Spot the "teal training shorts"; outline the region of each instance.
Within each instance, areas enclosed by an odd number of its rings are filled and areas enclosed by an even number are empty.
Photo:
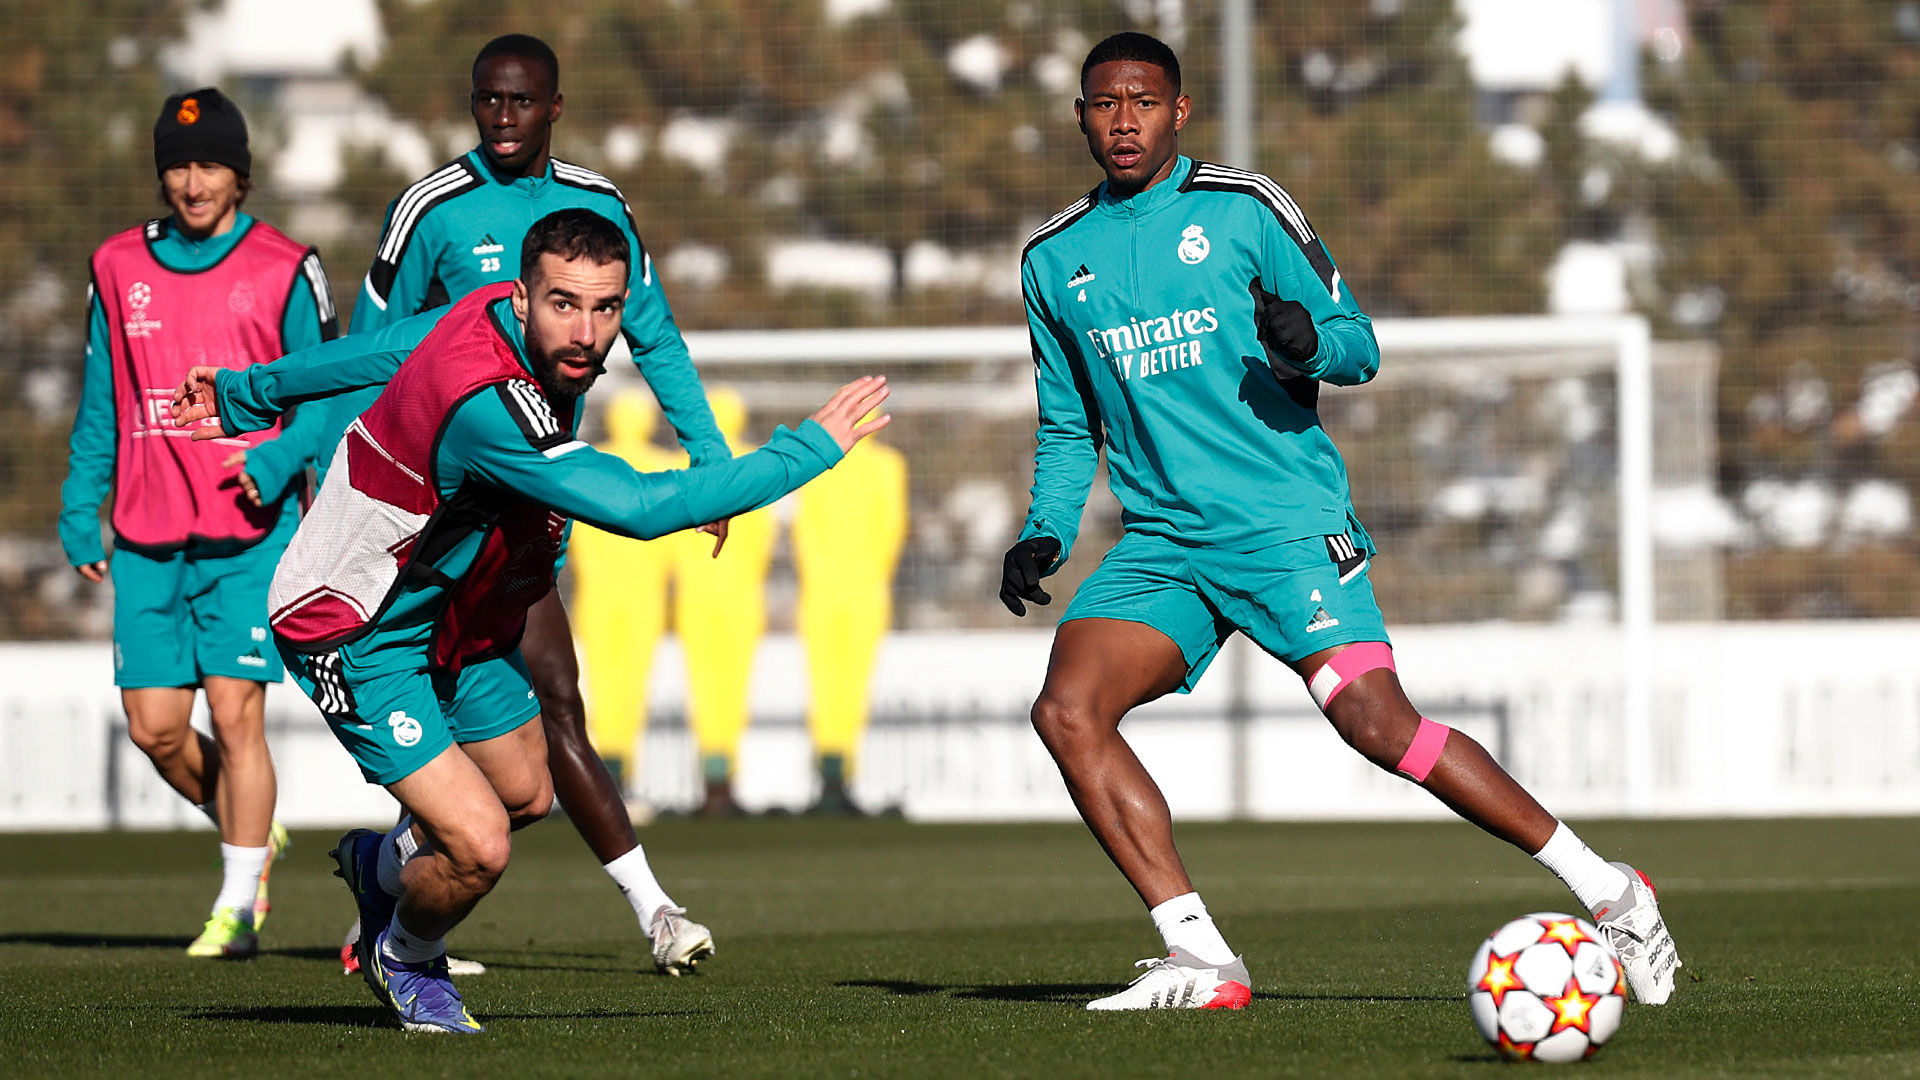
[[[282,645],[281,650],[295,681],[313,700],[368,782],[387,786],[412,774],[455,743],[473,743],[505,735],[540,715],[540,707],[518,650],[506,657],[465,667],[456,678],[424,671],[372,674],[356,666],[350,648],[322,654],[301,654]]]
[[[1370,553],[1363,541],[1347,536],[1306,538],[1279,543],[1261,552],[1237,553],[1182,545],[1162,537],[1129,532],[1115,545],[1079,589],[1061,619],[1109,618],[1140,623],[1161,631],[1179,647],[1189,667],[1180,692],[1191,692],[1225,640],[1235,631],[1244,633],[1268,653],[1288,664],[1335,645],[1389,641],[1368,577]]]
[[[267,591],[279,559],[298,524],[297,509],[286,514],[260,543],[231,554],[204,557],[181,551],[166,555],[149,555],[123,548],[115,550],[108,565],[113,583],[115,685],[123,688],[194,687],[211,675],[277,684],[283,677],[282,661],[268,633]]]

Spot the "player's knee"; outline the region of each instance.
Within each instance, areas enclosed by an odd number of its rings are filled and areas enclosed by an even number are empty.
[[[1353,700],[1348,707],[1342,709],[1335,723],[1336,730],[1351,747],[1382,769],[1392,770],[1405,753],[1417,730],[1419,719],[1416,715]]]
[[[550,777],[543,774],[537,784],[532,785],[511,804],[506,806],[510,830],[518,830],[543,819],[551,813],[554,803],[554,789]]]
[[[1036,732],[1051,751],[1059,755],[1096,740],[1105,727],[1089,704],[1064,695],[1043,691],[1032,707],[1031,720]]]
[[[483,893],[491,889],[505,871],[511,853],[511,841],[508,820],[503,816],[480,827],[465,829],[457,835],[441,838],[445,846],[442,851],[455,878],[467,889]]]
[[[184,726],[163,721],[138,713],[130,713],[128,720],[128,733],[130,740],[144,753],[154,760],[166,760],[178,755],[184,750],[190,729]]]
[[[249,748],[263,744],[265,740],[263,716],[248,709],[228,709],[216,708],[211,711],[211,729],[216,742],[225,750]]]

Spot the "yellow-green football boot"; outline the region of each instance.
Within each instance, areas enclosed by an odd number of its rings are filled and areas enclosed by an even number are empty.
[[[214,911],[205,924],[201,933],[187,948],[188,956],[206,958],[244,959],[254,956],[258,949],[257,934],[248,920],[250,913],[243,909],[223,909]]]

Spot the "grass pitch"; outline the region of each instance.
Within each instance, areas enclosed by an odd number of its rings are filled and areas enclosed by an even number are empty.
[[[799,820],[659,824],[642,832],[651,858],[674,896],[716,931],[719,953],[704,977],[655,977],[628,909],[567,823],[556,819],[520,835],[508,877],[453,939],[455,954],[486,961],[490,973],[461,981],[470,1009],[491,1031],[474,1039],[402,1034],[335,958],[352,905],[326,857],[334,835],[304,832],[274,875],[275,908],[257,960],[239,963],[187,959],[182,952],[219,882],[210,833],[0,836],[0,1076],[640,1076],[1048,1077],[1485,1077],[1504,1067],[1478,1039],[1463,1004],[1463,969],[1480,938],[1513,915],[1573,904],[1555,880],[1519,855],[1463,825],[1186,825],[1179,837],[1199,888],[1255,976],[1255,1003],[1242,1013],[1086,1014],[1081,1004],[1122,984],[1160,944],[1137,901],[1080,826],[946,826]],[[1587,823],[1581,833],[1601,851],[1628,856],[1653,874],[1686,965],[1672,1005],[1628,1008],[1623,1028],[1586,1076],[1920,1076],[1920,820]]]

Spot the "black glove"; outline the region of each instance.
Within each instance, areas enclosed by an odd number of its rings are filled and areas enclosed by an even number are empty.
[[[1010,612],[1017,616],[1024,616],[1027,612],[1022,600],[1042,605],[1050,604],[1051,596],[1040,588],[1041,578],[1059,556],[1061,545],[1057,539],[1045,536],[1035,536],[1015,543],[1006,553],[999,597]]]
[[[1314,318],[1304,305],[1294,300],[1281,298],[1265,290],[1256,278],[1249,283],[1249,291],[1255,302],[1255,319],[1258,336],[1267,351],[1268,364],[1282,379],[1299,377],[1318,351],[1319,339]]]

